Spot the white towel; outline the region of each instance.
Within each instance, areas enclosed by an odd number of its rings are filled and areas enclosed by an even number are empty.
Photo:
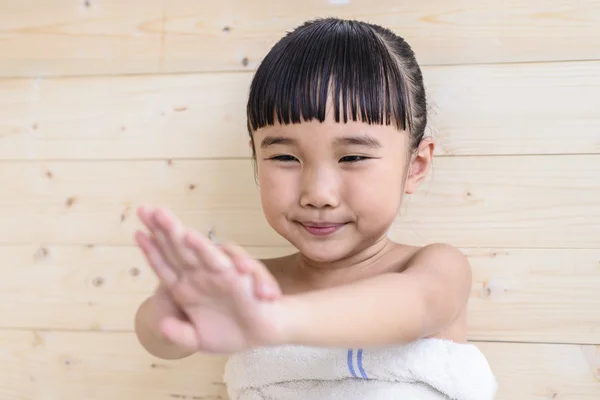
[[[496,396],[497,384],[495,377],[483,353],[474,345],[469,343],[463,344],[441,339],[422,339],[403,346],[366,349],[338,349],[298,346],[263,347],[232,355],[226,364],[224,377],[230,400],[301,400],[311,399],[428,400],[450,399],[455,400],[492,400]]]

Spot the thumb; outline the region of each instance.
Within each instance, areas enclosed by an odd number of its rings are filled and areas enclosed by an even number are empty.
[[[172,316],[168,316],[161,322],[160,329],[161,333],[170,341],[176,345],[186,349],[197,351],[200,346],[199,338],[196,330],[191,323]]]

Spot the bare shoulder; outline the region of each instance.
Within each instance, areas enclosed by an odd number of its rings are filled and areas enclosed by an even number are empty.
[[[451,291],[456,295],[462,298],[467,297],[470,292],[472,281],[472,274],[470,262],[466,256],[457,248],[451,245],[443,243],[435,243],[417,249],[407,262],[405,271],[413,273],[425,279],[432,285],[442,285],[446,287],[445,292]]]
[[[416,249],[407,262],[407,268],[422,268],[433,269],[444,274],[455,274],[462,275],[469,278],[471,274],[471,269],[470,264],[466,256],[457,248],[451,245],[443,243],[434,243]]]
[[[446,338],[457,341],[466,341],[466,328],[467,308],[472,286],[472,273],[469,260],[460,250],[453,246],[441,243],[435,243],[418,249],[408,261],[404,273],[411,277],[427,300],[429,315],[435,326],[443,327],[432,336]]]

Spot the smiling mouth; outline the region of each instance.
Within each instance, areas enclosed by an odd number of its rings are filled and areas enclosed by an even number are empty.
[[[332,234],[336,232],[343,227],[346,223],[326,223],[308,222],[304,223],[302,222],[298,222],[304,229],[312,235],[317,236],[327,236]]]

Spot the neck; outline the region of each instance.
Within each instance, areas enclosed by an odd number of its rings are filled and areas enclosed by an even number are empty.
[[[347,257],[330,262],[320,262],[309,259],[299,253],[297,262],[299,275],[308,283],[316,288],[329,286],[336,283],[341,283],[358,279],[363,278],[376,272],[370,267],[387,254],[393,247],[393,243],[384,235],[375,242],[371,244],[367,247],[349,255]]]

